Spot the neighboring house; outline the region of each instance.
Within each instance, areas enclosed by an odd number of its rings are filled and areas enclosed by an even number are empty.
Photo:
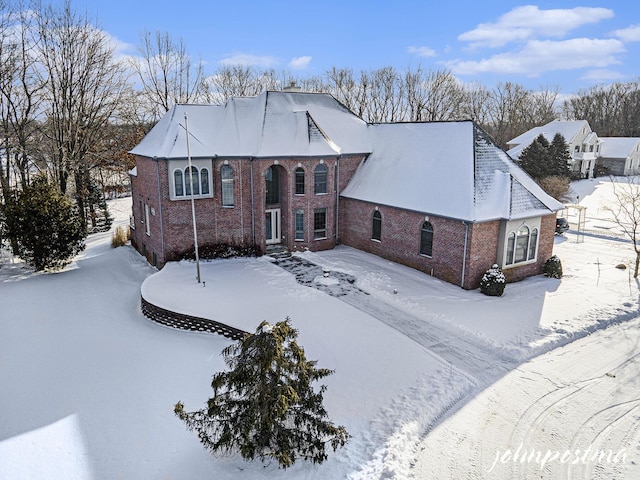
[[[601,147],[600,156],[597,161],[598,165],[606,168],[608,174],[621,176],[636,175],[640,174],[640,138],[636,137],[600,137]]]
[[[508,154],[513,158],[519,158],[522,150],[531,144],[538,136],[542,135],[551,143],[556,134],[561,134],[567,143],[571,154],[571,163],[570,167],[573,175],[578,178],[592,178],[597,159],[600,153],[600,141],[596,133],[592,131],[586,120],[568,121],[555,120],[545,125],[534,128],[507,142]]]
[[[417,269],[467,289],[477,288],[485,270],[497,262],[510,282],[541,273],[544,262],[552,255],[556,212],[563,206],[546,194],[472,121],[452,122],[379,124],[369,125],[328,94],[289,92],[266,92],[254,98],[231,98],[223,105],[175,105],[132,152],[136,157],[136,166],[132,173],[133,213],[132,243],[152,263],[160,267],[194,246],[190,197],[194,193],[199,245],[222,243],[257,246],[263,253],[278,245],[291,251],[332,249],[337,244],[346,244]],[[189,142],[193,181],[189,181],[185,114],[188,119]]]

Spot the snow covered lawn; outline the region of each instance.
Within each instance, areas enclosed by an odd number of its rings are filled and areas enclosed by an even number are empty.
[[[301,255],[332,272],[345,272],[356,277],[357,286],[366,291],[385,322],[348,303],[297,283],[292,275],[266,258],[213,261],[201,264],[205,285],[195,282],[195,264],[187,262],[169,264],[158,274],[130,246],[111,250],[109,233],[90,236],[87,249],[68,269],[56,274],[37,274],[5,258],[0,268],[0,478],[35,478],[96,479],[127,478],[225,479],[238,478],[407,478],[419,454],[419,442],[447,413],[452,404],[469,402],[486,384],[442,359],[442,350],[402,333],[409,317],[427,331],[448,333],[447,351],[473,346],[503,369],[601,328],[638,316],[638,287],[627,271],[614,268],[618,263],[629,263],[633,253],[630,244],[587,235],[580,244],[572,233],[556,239],[556,253],[562,260],[565,276],[561,281],[539,277],[508,285],[502,298],[491,298],[450,285],[420,273],[349,248]],[[155,325],[140,314],[140,292],[159,306],[209,318],[251,331],[263,320],[274,322],[290,317],[309,358],[336,372],[327,379],[326,405],[334,422],[345,425],[354,438],[321,466],[298,464],[286,472],[237,459],[213,459],[173,414],[173,405],[180,399],[190,411],[201,407],[210,395],[210,376],[225,367],[219,353],[230,341],[214,335],[183,332]],[[120,222],[127,222],[130,199],[112,203]],[[331,274],[317,279],[321,285],[336,286]],[[438,453],[431,451],[432,461],[438,462]]]

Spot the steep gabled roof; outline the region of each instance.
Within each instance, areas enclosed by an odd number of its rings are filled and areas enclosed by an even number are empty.
[[[378,124],[370,126],[373,152],[359,168],[342,194],[344,197],[474,222],[502,219],[513,219],[545,214],[561,209],[562,205],[548,195],[471,121],[453,122]]]
[[[366,123],[328,94],[293,92],[265,92],[257,97],[232,97],[223,105],[175,105],[131,152],[136,155],[166,159],[187,157],[185,123],[185,114],[187,114],[191,157],[233,157],[315,156],[370,152]]]
[[[600,139],[602,143],[601,145],[600,156],[606,158],[612,158],[625,159],[637,148],[640,143],[640,137],[601,137]]]

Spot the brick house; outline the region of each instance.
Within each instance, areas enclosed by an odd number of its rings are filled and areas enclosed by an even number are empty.
[[[501,265],[509,282],[540,273],[544,263],[552,254],[556,211],[563,207],[545,193],[473,122],[367,124],[328,94],[291,92],[266,92],[256,97],[230,99],[223,105],[175,105],[131,152],[136,156],[136,166],[131,173],[133,202],[132,243],[151,263],[160,267],[193,246],[191,199],[194,199],[199,245],[222,243],[257,246],[263,253],[275,245],[292,251],[332,249],[337,244],[349,245],[417,269],[467,289],[476,288],[484,271],[494,263]]]

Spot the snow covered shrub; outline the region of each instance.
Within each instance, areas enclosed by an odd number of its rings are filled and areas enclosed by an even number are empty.
[[[124,246],[130,238],[130,232],[129,227],[117,226],[112,235],[111,243],[113,248],[119,247],[120,246]]]
[[[560,259],[555,255],[551,256],[545,263],[543,267],[543,271],[544,275],[551,278],[555,278],[560,279],[563,275],[562,265]]]
[[[503,273],[497,264],[495,264],[485,272],[481,280],[480,287],[481,292],[490,296],[500,296],[503,294],[506,283],[506,279]]]

